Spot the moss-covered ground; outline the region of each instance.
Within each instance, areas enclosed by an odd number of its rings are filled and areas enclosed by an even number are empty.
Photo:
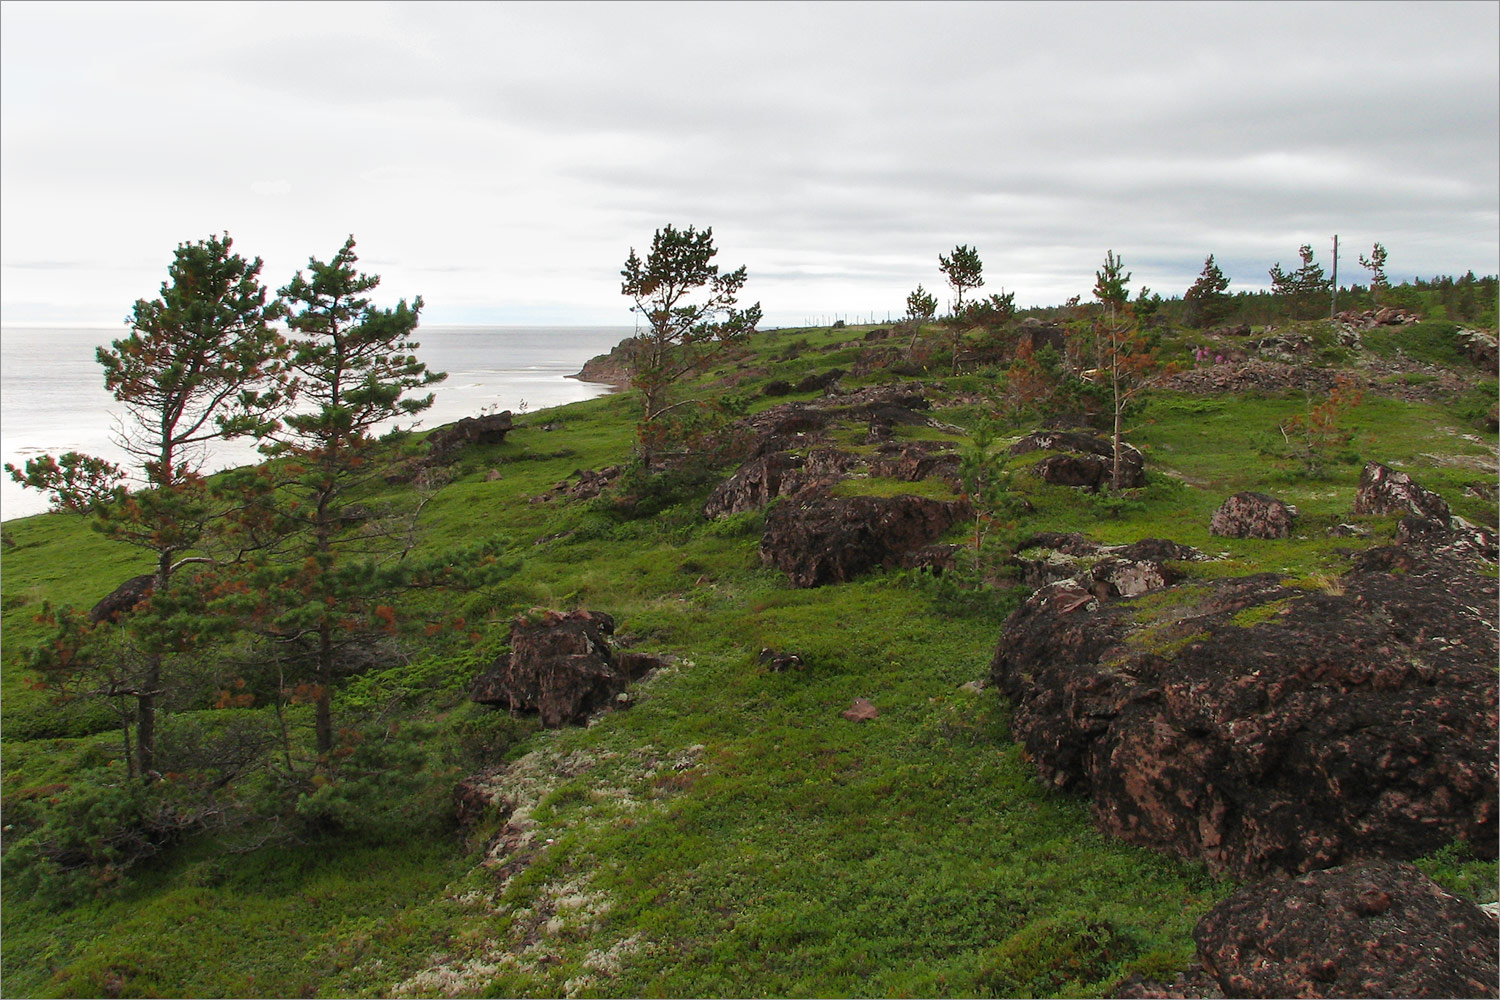
[[[1093,830],[1086,801],[1042,786],[1007,730],[1008,706],[982,680],[1006,615],[1025,595],[994,570],[1009,545],[1036,530],[1080,531],[1109,544],[1168,537],[1221,557],[1182,567],[1198,577],[1273,571],[1293,582],[1336,578],[1352,549],[1390,540],[1396,519],[1349,516],[1361,464],[1375,458],[1409,472],[1472,521],[1495,525],[1494,482],[1495,436],[1473,422],[1492,386],[1426,335],[1411,353],[1466,375],[1473,388],[1418,404],[1371,392],[1343,418],[1349,435],[1313,479],[1278,449],[1280,425],[1310,407],[1302,393],[1265,397],[1146,394],[1126,436],[1147,455],[1148,486],[1102,496],[1042,484],[1029,474],[1038,455],[1006,457],[1002,449],[1031,425],[1006,423],[991,449],[1015,500],[997,511],[985,552],[944,577],[898,570],[815,590],[796,590],[758,558],[762,513],[709,522],[698,512],[713,482],[679,488],[636,517],[605,501],[532,501],[574,471],[626,462],[632,449],[636,400],[629,392],[526,416],[504,444],[469,450],[423,514],[423,548],[439,554],[482,535],[508,538],[512,575],[455,601],[474,638],[442,637],[344,687],[335,708],[343,719],[393,710],[428,793],[401,802],[365,801],[372,821],[257,848],[204,834],[161,852],[115,885],[63,904],[5,886],[1,965],[6,996],[1100,995],[1128,974],[1169,975],[1191,960],[1193,923],[1234,885],[1208,876],[1202,866],[1115,842]],[[147,563],[61,514],[7,522],[3,555],[3,794],[7,816],[63,789],[80,771],[118,766],[118,734],[99,705],[58,705],[30,684],[18,654],[43,633],[33,617],[44,601],[88,606]],[[636,688],[632,708],[602,714],[586,727],[551,732],[466,700],[467,684],[505,646],[511,617],[532,607],[607,610],[636,649],[677,658]],[[759,385],[856,365],[865,350],[861,329],[770,332],[705,380],[747,412],[807,395],[765,398]],[[1231,492],[1269,491],[1300,508],[1299,533],[1281,542],[1216,538],[1208,533],[1209,515]],[[500,811],[458,830],[448,792],[466,772],[505,765],[513,786],[510,840]],[[999,384],[985,371],[945,379],[942,359],[925,375],[941,423],[970,428]],[[1493,896],[1494,870],[1454,848],[1424,863],[1457,889]],[[756,661],[763,647],[799,653],[805,668],[772,674]],[[950,492],[946,486],[848,482],[846,493]],[[840,716],[854,698],[870,699],[880,716],[858,724]],[[967,445],[949,429],[901,430],[904,436]],[[1366,537],[1331,537],[1326,529],[1356,520]],[[959,525],[949,540],[970,541],[973,525]],[[845,386],[891,379],[878,370]],[[1163,347],[1186,353],[1184,334]]]

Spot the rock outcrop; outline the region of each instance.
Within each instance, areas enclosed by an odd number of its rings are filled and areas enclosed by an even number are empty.
[[[1406,514],[1398,525],[1398,541],[1422,547],[1441,554],[1475,555],[1493,562],[1497,560],[1497,541],[1495,532],[1476,526],[1453,514],[1449,505],[1440,495],[1421,486],[1407,475],[1377,462],[1370,462],[1363,468],[1353,510],[1356,515]]]
[[[1500,344],[1494,334],[1479,330],[1461,329],[1455,335],[1459,350],[1468,360],[1492,373],[1500,369]]]
[[[1133,597],[1177,583],[1180,575],[1167,564],[1174,562],[1204,561],[1208,557],[1197,549],[1167,540],[1147,539],[1128,545],[1105,545],[1094,542],[1077,533],[1039,532],[1020,542],[1011,563],[1019,569],[1022,584],[1035,588],[1070,580],[1102,600],[1117,597]]]
[[[913,496],[878,497],[872,496],[840,497],[820,495],[802,496],[774,507],[768,515],[760,547],[761,562],[786,572],[794,587],[812,587],[848,581],[875,568],[900,566],[904,557],[929,545],[969,511],[964,503]]]
[[[1198,961],[1169,985],[1133,977],[1115,989],[1113,996],[1139,998],[1200,997],[1496,997],[1497,990],[1497,940],[1495,919],[1472,903],[1452,895],[1408,863],[1370,862],[1312,872],[1299,878],[1267,880],[1246,886],[1213,908],[1194,928]]]
[[[1461,838],[1493,857],[1496,846],[1496,583],[1466,562],[1400,546],[1366,552],[1351,571],[1323,592],[1287,588],[1272,574],[1181,586],[1178,601],[1105,602],[1075,579],[1042,588],[1007,620],[990,674],[1015,707],[1013,730],[1048,783],[1088,794],[1098,826],[1129,841],[1205,861],[1211,869],[1241,876],[1300,872],[1370,858],[1415,858]]]
[[[1408,863],[1377,862],[1314,872],[1295,879],[1261,883],[1244,888],[1218,905],[1200,921],[1194,932],[1201,964],[1229,996],[1241,997],[1492,997],[1497,995],[1497,923],[1472,903],[1450,894]]]
[[[1059,452],[1040,461],[1035,468],[1036,474],[1046,482],[1096,491],[1112,483],[1114,471],[1114,447],[1110,440],[1088,433],[1075,431],[1039,430],[1028,435],[1010,447],[1009,454],[1018,455],[1036,451],[1050,451]],[[1135,488],[1145,485],[1144,460],[1140,452],[1128,443],[1122,442],[1120,458],[1121,470],[1121,488]]]
[[[1415,514],[1423,518],[1448,522],[1453,516],[1448,503],[1439,495],[1415,483],[1408,475],[1377,462],[1369,462],[1362,471],[1353,509],[1355,515],[1382,515],[1392,513]]]
[[[103,621],[117,621],[125,615],[131,612],[154,592],[155,580],[154,574],[143,574],[126,580],[112,592],[96,604],[89,612],[88,618],[91,623],[97,624]]]
[[[578,469],[570,477],[555,484],[552,489],[531,499],[531,503],[544,503],[565,500],[585,500],[595,498],[616,481],[622,472],[622,467],[617,465],[597,470]]]
[[[511,628],[511,652],[497,661],[471,685],[470,698],[476,702],[501,706],[514,711],[536,711],[547,729],[582,723],[594,711],[620,703],[628,682],[663,664],[653,657],[627,653],[617,655],[608,638],[616,629],[612,617],[602,612],[579,611],[571,612],[542,611],[516,617]]]
[[[1228,498],[1213,514],[1210,523],[1210,533],[1221,537],[1273,539],[1290,537],[1298,512],[1296,507],[1263,493],[1243,491]]]
[[[463,448],[473,445],[500,444],[513,428],[513,416],[511,411],[507,410],[496,413],[462,418],[456,423],[439,428],[431,433],[426,440],[428,451],[428,462],[434,464],[444,464],[452,461]]]
[[[1369,310],[1349,310],[1338,313],[1336,317],[1337,321],[1347,327],[1357,330],[1373,329],[1382,326],[1395,326],[1408,325],[1419,321],[1420,315],[1400,307],[1382,307]]]
[[[805,456],[784,452],[772,452],[750,458],[732,475],[717,486],[705,503],[703,510],[705,518],[718,519],[749,510],[763,508],[776,498],[793,496],[805,490],[830,488],[840,480],[854,464],[857,456],[831,449],[815,449]]]
[[[623,340],[606,354],[596,356],[585,363],[579,372],[569,377],[583,381],[613,385],[622,388],[629,388],[636,358],[644,346],[642,339],[631,337]]]

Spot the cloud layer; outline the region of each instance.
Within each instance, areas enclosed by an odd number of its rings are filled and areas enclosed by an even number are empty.
[[[795,4],[8,5],[0,12],[0,304],[5,322],[117,323],[135,298],[154,294],[175,244],[228,230],[241,251],[265,257],[267,282],[279,286],[311,255],[326,259],[350,232],[390,298],[424,295],[431,323],[629,322],[617,274],[631,245],[643,249],[661,224],[713,226],[724,265],[745,264],[771,324],[899,311],[916,283],[940,289],[936,257],[961,242],[980,248],[988,284],[1033,305],[1087,292],[1107,248],[1122,254],[1137,283],[1180,294],[1213,252],[1238,287],[1263,287],[1270,264],[1292,262],[1304,241],[1326,259],[1334,232],[1345,248],[1340,275],[1359,275],[1354,255],[1382,241],[1395,277],[1500,270],[1500,9],[1492,4]]]

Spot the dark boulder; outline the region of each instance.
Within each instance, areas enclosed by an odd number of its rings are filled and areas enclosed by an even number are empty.
[[[512,625],[510,655],[502,657],[470,687],[472,701],[523,711],[537,711],[544,727],[552,728],[581,723],[595,711],[618,703],[629,681],[661,663],[656,658],[627,654],[617,657],[608,640],[616,625],[607,613],[585,611],[565,612],[546,611],[517,616]]]
[[[1263,493],[1244,491],[1227,498],[1211,517],[1210,533],[1220,537],[1271,539],[1290,537],[1298,513],[1296,507]]]
[[[710,519],[719,519],[738,513],[763,507],[784,493],[793,493],[804,480],[802,473],[804,462],[802,457],[783,452],[771,452],[748,460],[731,476],[719,484],[708,498],[703,509],[704,516]]]
[[[857,456],[834,449],[812,449],[805,457],[785,452],[772,452],[747,459],[736,472],[717,486],[705,503],[702,514],[709,519],[718,519],[749,510],[760,509],[779,497],[792,496],[804,490],[831,488],[857,463]]]
[[[1406,474],[1392,469],[1378,462],[1369,462],[1362,471],[1353,509],[1355,515],[1380,515],[1392,513],[1415,514],[1423,518],[1438,520],[1447,523],[1452,517],[1451,508],[1442,497],[1417,484]]]
[[[154,574],[143,574],[127,580],[95,605],[90,611],[88,617],[91,623],[97,624],[103,621],[116,621],[133,611],[154,592],[155,578]]]
[[[453,424],[439,428],[431,433],[427,439],[429,461],[440,464],[452,461],[463,448],[473,445],[500,444],[513,428],[513,416],[510,410],[475,417],[466,417]]]
[[[960,458],[955,452],[915,443],[882,445],[868,464],[870,475],[907,482],[914,482],[930,478],[940,478],[957,484]]]
[[[1299,878],[1255,883],[1226,898],[1200,921],[1194,932],[1200,963],[1230,997],[1497,997],[1497,938],[1495,921],[1471,902],[1453,896],[1409,863],[1374,862],[1314,872]]]
[[[898,567],[906,554],[927,546],[969,511],[965,504],[912,496],[891,497],[806,495],[775,506],[768,515],[760,549],[762,562],[785,571],[794,587],[810,587],[849,581],[860,574],[881,567]]]
[[[1017,455],[1038,451],[1070,452],[1096,455],[1102,457],[1112,457],[1113,449],[1110,442],[1094,434],[1078,431],[1043,429],[1027,435],[1009,447],[1008,454]]]
[[[1048,346],[1061,357],[1065,349],[1065,330],[1060,326],[1037,318],[1031,317],[1021,322],[1017,328],[1016,353],[1034,353]]]
[[[1055,485],[1073,487],[1095,492],[1111,483],[1113,470],[1112,462],[1098,456],[1083,454],[1064,454],[1051,456],[1040,461],[1034,468],[1036,475],[1045,482]]]
[[[1114,447],[1110,440],[1087,432],[1055,430],[1040,430],[1027,435],[1008,449],[1009,454],[1018,455],[1036,451],[1052,451],[1060,453],[1044,459],[1035,467],[1036,474],[1046,482],[1095,491],[1112,483],[1114,472]],[[1144,458],[1137,449],[1121,441],[1121,488],[1135,488],[1145,485]]]
[[[1132,561],[1147,561],[1162,562],[1171,561],[1188,562],[1203,561],[1208,558],[1203,552],[1194,547],[1164,539],[1146,538],[1127,545],[1112,548],[1111,553],[1114,557]]]
[[[1007,619],[990,674],[1015,707],[1013,727],[1046,782],[1088,794],[1100,828],[1135,843],[1206,861],[1211,870],[1243,876],[1304,871],[1367,858],[1415,858],[1461,838],[1488,857],[1496,850],[1496,582],[1466,563],[1402,546],[1363,553],[1353,570],[1323,591],[1287,588],[1272,574],[1180,586],[1178,600],[1146,606],[1133,601],[1104,602],[1089,584],[1072,579],[1043,588]]]
[[[795,391],[799,393],[819,392],[838,381],[846,373],[843,369],[835,368],[824,373],[807,375],[797,383]]]
[[[945,572],[955,569],[958,564],[959,555],[966,550],[964,546],[953,544],[932,544],[902,554],[900,565],[905,568],[925,570],[936,576],[940,576]]]

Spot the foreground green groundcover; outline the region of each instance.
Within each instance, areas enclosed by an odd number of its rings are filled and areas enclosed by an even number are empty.
[[[479,535],[508,537],[515,571],[459,607],[478,639],[439,637],[340,692],[340,717],[385,714],[413,780],[356,801],[344,827],[256,845],[206,833],[162,852],[112,886],[61,902],[4,885],[3,984],[6,996],[1098,995],[1132,972],[1166,977],[1191,961],[1194,921],[1235,887],[1191,864],[1119,843],[1094,832],[1084,800],[1044,789],[1007,731],[1007,705],[982,680],[1004,619],[1025,593],[993,572],[1006,546],[1036,530],[1078,530],[1107,543],[1166,536],[1223,557],[1191,571],[1207,576],[1273,571],[1311,586],[1341,572],[1350,549],[1390,540],[1394,519],[1364,519],[1368,539],[1329,538],[1324,529],[1348,518],[1361,463],[1376,458],[1407,470],[1473,521],[1495,524],[1494,502],[1463,490],[1493,474],[1494,436],[1474,427],[1475,407],[1494,386],[1471,376],[1471,389],[1417,403],[1371,393],[1344,418],[1352,438],[1315,478],[1276,452],[1277,428],[1310,406],[1303,394],[1198,397],[1157,391],[1130,418],[1128,438],[1147,454],[1150,485],[1118,496],[1090,496],[1029,479],[1030,460],[995,459],[1031,511],[1000,510],[983,552],[943,579],[903,570],[813,590],[795,590],[757,557],[763,514],[706,522],[698,512],[712,482],[685,485],[639,517],[594,502],[530,502],[573,471],[625,462],[632,447],[636,403],[628,393],[525,416],[505,444],[470,451],[424,513],[423,548],[440,553]],[[139,556],[60,514],[7,523],[3,556],[3,790],[6,813],[62,791],[83,772],[108,773],[119,739],[95,705],[57,706],[30,685],[17,655],[42,632],[32,619],[44,601],[87,606],[143,567]],[[505,646],[511,617],[531,607],[607,610],[638,649],[678,658],[636,689],[634,706],[556,733],[467,702],[466,685]],[[855,362],[864,330],[762,333],[749,354],[704,377],[732,387],[748,411],[772,405],[757,386]],[[1306,531],[1278,542],[1213,538],[1206,528],[1214,507],[1241,488],[1268,491],[1298,505]],[[922,377],[951,432],[902,431],[965,445],[996,372],[946,377],[943,363]],[[511,837],[498,813],[458,830],[448,793],[463,775],[506,764]],[[1426,866],[1461,891],[1493,893],[1494,869],[1448,850]],[[806,669],[772,674],[756,663],[762,647],[799,652]],[[839,715],[858,696],[876,703],[879,718],[856,724]],[[1030,427],[1020,417],[1000,429],[994,453]],[[892,485],[867,481],[853,492],[888,493]],[[955,527],[950,541],[972,542],[971,524]],[[179,713],[188,721],[217,714],[203,706]]]

